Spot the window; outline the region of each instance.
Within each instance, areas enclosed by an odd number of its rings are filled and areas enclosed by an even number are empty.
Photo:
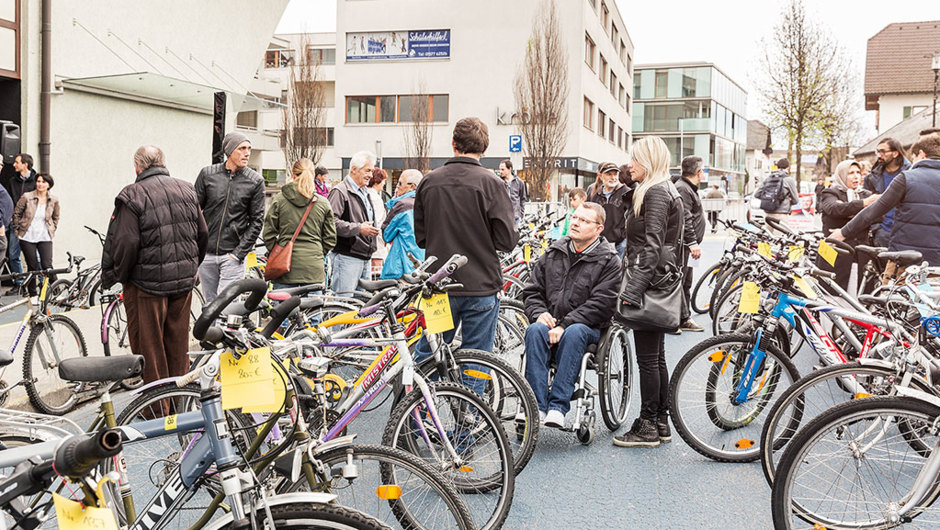
[[[614,73],[613,69],[611,69],[610,74],[610,81],[609,85],[610,89],[610,93],[612,97],[617,98],[617,77]]]
[[[624,84],[620,84],[617,98],[620,105],[626,108],[626,90],[623,85]]]
[[[588,98],[584,98],[584,108],[583,125],[587,128],[593,130],[593,126],[594,104]]]
[[[668,81],[668,72],[664,71],[657,71],[655,75],[655,98],[663,98],[667,97]]]
[[[616,142],[615,141],[615,132],[616,126],[612,118],[609,122],[609,128],[608,135],[607,139],[612,143]]]
[[[588,2],[592,8],[592,9],[596,10],[597,3],[596,0],[588,0]]]
[[[595,67],[595,52],[596,46],[592,39],[586,33],[585,38],[585,62],[593,71]]]
[[[253,129],[257,129],[258,113],[257,111],[246,111],[237,113],[236,118],[236,125],[239,127],[249,128]]]
[[[619,37],[619,33],[614,24],[611,24],[611,43],[614,49],[616,50],[618,45]]]
[[[907,119],[913,115],[917,114],[927,108],[927,106],[903,106],[903,119]]]
[[[397,96],[393,95],[371,96],[350,96],[346,97],[347,115],[346,123],[405,123],[412,122],[415,118],[432,122],[447,122],[449,118],[449,95],[442,94],[426,96],[408,95]],[[413,116],[419,97],[426,98],[426,116],[419,114]]]
[[[623,148],[623,132],[622,128],[618,127],[617,130],[617,142],[618,148]]]
[[[335,61],[336,53],[335,48],[310,48],[308,52],[308,58],[311,64],[330,65],[335,65]]]
[[[373,96],[351,96],[347,98],[347,123],[376,123],[377,98]]]
[[[601,53],[600,57],[600,61],[599,76],[601,82],[607,87],[607,75],[608,63]]]
[[[432,122],[448,122],[449,118],[449,95],[432,95],[431,99]]]
[[[295,140],[301,142],[314,142],[318,145],[328,147],[334,147],[334,128],[301,128],[299,127],[294,129]],[[286,145],[286,139],[285,130],[280,130],[280,147],[283,149]]]
[[[606,2],[601,1],[601,5],[600,20],[605,33],[608,31],[607,29],[609,22],[609,10],[607,7]]]
[[[628,61],[628,57],[627,50],[626,46],[623,40],[621,40],[619,46],[619,54],[621,62],[626,65]]]
[[[269,50],[266,52],[265,63],[265,68],[269,69],[276,68],[284,68],[293,64],[294,54],[294,50]]]
[[[604,137],[606,133],[606,114],[598,108],[598,126],[597,131],[599,136]]]
[[[628,54],[627,53],[626,60],[626,66],[628,73],[631,69],[632,61],[632,57]]]

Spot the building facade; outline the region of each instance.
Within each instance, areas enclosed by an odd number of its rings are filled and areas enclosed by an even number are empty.
[[[745,151],[747,136],[746,104],[747,92],[712,63],[696,62],[647,65],[638,65],[635,70],[633,90],[634,95],[632,130],[636,139],[651,135],[659,136],[666,142],[672,156],[670,166],[676,171],[684,156],[697,155],[704,159],[709,172],[709,179],[718,178],[727,182],[728,192],[744,193]]]

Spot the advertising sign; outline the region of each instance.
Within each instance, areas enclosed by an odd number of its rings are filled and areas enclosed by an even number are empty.
[[[409,59],[450,58],[450,30],[414,30],[410,31],[365,32],[346,34],[346,60],[351,61],[359,61]]]

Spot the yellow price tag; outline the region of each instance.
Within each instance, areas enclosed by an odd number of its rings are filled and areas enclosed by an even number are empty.
[[[828,263],[832,266],[834,266],[837,256],[836,250],[823,240],[819,240],[818,254]]]
[[[525,262],[527,263],[531,261],[531,247],[528,243],[523,246],[523,257]]]
[[[46,297],[49,281],[48,277],[45,277],[42,284],[41,289],[39,296],[39,300],[44,300]]]
[[[110,509],[84,506],[78,502],[67,499],[53,492],[54,509],[56,513],[57,525],[60,530],[84,530],[88,529],[101,530],[118,530],[113,514]]]
[[[755,314],[759,312],[760,298],[760,287],[754,282],[748,282],[743,283],[740,301],[738,310],[740,313]]]
[[[758,253],[763,256],[767,258],[772,258],[771,249],[770,244],[766,242],[759,242],[758,245]]]
[[[173,414],[165,417],[164,420],[164,430],[168,431],[177,429],[177,415]]]
[[[529,223],[529,225],[528,225],[530,229],[535,229],[535,224],[533,223]]]
[[[236,360],[230,352],[223,353],[221,357],[221,397],[223,409],[227,410],[260,404],[268,404],[273,402],[275,391],[272,382],[273,372],[269,347],[264,347],[250,350]]]
[[[269,402],[263,402],[257,401],[251,405],[242,407],[242,412],[247,414],[254,413],[270,413],[279,412],[283,406],[286,396],[286,381],[288,381],[288,377],[281,365],[276,364],[272,358],[273,370],[272,368],[271,386],[273,389],[273,399]],[[285,358],[285,364],[289,364],[289,360]]]
[[[427,333],[441,333],[454,328],[453,320],[448,295],[445,293],[440,293],[431,296],[430,298],[422,298],[423,311],[425,319]]]
[[[255,252],[249,252],[246,256],[245,262],[246,264],[246,269],[250,269],[254,268],[258,266],[257,255]]]
[[[549,246],[548,242],[544,240],[541,243],[543,250],[548,250]]]
[[[792,262],[798,262],[803,256],[805,252],[804,247],[797,245],[790,245],[788,253],[788,259]]]
[[[804,297],[811,299],[817,298],[817,295],[814,290],[810,283],[806,281],[806,279],[798,275],[794,275],[794,285],[803,293]]]

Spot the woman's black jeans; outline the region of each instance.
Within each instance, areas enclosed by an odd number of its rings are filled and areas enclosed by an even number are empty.
[[[20,247],[27,264],[28,270],[32,271],[52,268],[53,249],[53,245],[51,241],[40,242],[36,243],[24,241],[20,239]],[[29,281],[28,290],[30,296],[38,295],[39,279],[34,277]],[[56,275],[50,275],[49,280],[50,284],[56,280]]]
[[[641,402],[640,417],[655,422],[665,422],[668,417],[668,374],[665,361],[664,342],[664,332],[634,330],[635,349],[639,371]]]

